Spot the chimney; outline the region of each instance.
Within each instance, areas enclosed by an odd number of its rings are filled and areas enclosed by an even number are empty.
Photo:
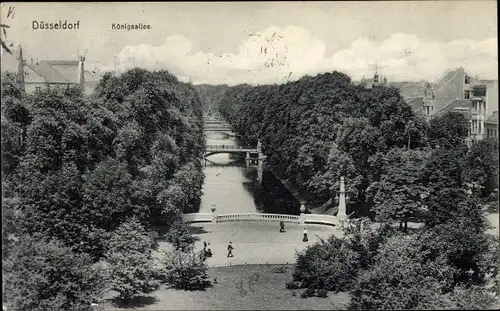
[[[25,89],[24,76],[24,63],[22,51],[22,47],[20,45],[19,47],[18,64],[16,81],[19,85],[22,91],[26,90]]]
[[[78,82],[83,89],[84,86],[84,82],[85,84],[84,77],[84,64],[85,58],[84,56],[80,56],[79,66],[78,77]]]

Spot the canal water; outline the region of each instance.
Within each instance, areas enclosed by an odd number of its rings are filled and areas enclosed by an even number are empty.
[[[242,213],[250,213],[255,212],[300,215],[300,204],[294,197],[269,170],[264,170],[261,184],[258,180],[256,163],[247,168],[244,155],[216,154],[206,157],[204,170],[205,176],[205,181],[202,189],[203,193],[199,213],[211,213],[211,207],[215,206],[217,214]],[[206,145],[232,145],[246,147],[235,138],[223,133],[215,132],[206,132]]]

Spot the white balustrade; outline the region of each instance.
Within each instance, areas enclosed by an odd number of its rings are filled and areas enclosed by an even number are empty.
[[[303,214],[300,216],[295,215],[277,214],[255,213],[246,213],[224,214],[215,215],[210,213],[192,213],[190,214],[184,214],[183,218],[185,223],[204,222],[212,222],[216,223],[221,222],[244,221],[282,221],[300,224],[318,224],[340,226],[340,219],[335,216],[316,214]]]
[[[321,224],[338,226],[340,225],[340,221],[339,217],[335,216],[318,214],[304,214],[303,216],[305,219],[305,223],[314,224]]]
[[[214,215],[210,213],[187,213],[189,214],[184,214],[183,217],[184,222],[188,223],[201,222],[212,222]]]
[[[237,214],[224,214],[216,216],[216,222],[238,221],[243,220],[253,220],[274,221],[285,221],[290,222],[299,223],[299,216],[292,215],[276,214],[252,213],[239,213]]]

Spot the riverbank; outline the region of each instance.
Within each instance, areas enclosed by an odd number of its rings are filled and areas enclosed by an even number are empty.
[[[280,181],[283,186],[295,197],[297,201],[304,205],[311,214],[336,215],[338,208],[332,200],[322,203],[312,202],[307,198],[307,194],[299,190],[299,188],[294,185],[290,182],[282,178],[277,174],[277,170],[275,167],[266,165],[266,169],[271,170],[276,179]]]

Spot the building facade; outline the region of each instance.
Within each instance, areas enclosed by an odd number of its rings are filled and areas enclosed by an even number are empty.
[[[90,94],[97,85],[98,81],[97,77],[90,72],[84,69],[85,58],[81,56],[79,60],[45,60],[34,62],[33,61],[27,62],[24,60],[21,47],[19,47],[18,62],[16,77],[18,83],[22,89],[29,93],[40,91],[43,89],[54,89],[67,88],[71,86],[80,86],[83,90],[85,94]]]
[[[480,80],[467,73],[464,68],[459,67],[455,69],[446,71],[442,77],[434,84],[423,81],[419,82],[393,82],[387,84],[399,89],[402,95],[415,112],[421,113],[428,120],[450,111],[461,113],[465,115],[468,120],[470,125],[469,132],[469,141],[481,140],[488,136],[486,122],[493,113],[498,110],[498,80]],[[494,124],[490,120],[488,126],[492,132]]]
[[[498,130],[498,111],[496,111],[486,120],[485,124],[486,130],[486,136],[487,138],[491,138],[498,139],[499,135]]]

